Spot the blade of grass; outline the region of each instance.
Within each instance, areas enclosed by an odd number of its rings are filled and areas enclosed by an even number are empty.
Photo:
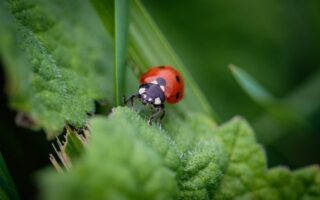
[[[133,63],[134,71],[138,71],[139,74],[147,70],[150,66],[165,65],[171,65],[181,72],[185,80],[185,88],[186,88],[184,100],[176,106],[179,112],[183,113],[188,110],[205,113],[211,115],[215,120],[219,120],[217,116],[202,93],[190,74],[180,60],[150,16],[141,3],[137,0],[133,0],[131,6],[130,19],[129,42],[128,50],[129,54],[129,61]],[[104,1],[100,0],[91,0],[92,3],[109,32],[112,31],[112,24],[113,18],[110,18],[113,12],[112,2],[107,0]]]
[[[254,126],[259,134],[257,136],[259,140],[265,144],[271,144],[280,138],[291,132],[290,130],[299,129],[303,128],[304,130],[310,126],[310,122],[307,120],[319,109],[320,103],[320,93],[318,92],[320,83],[320,70],[316,73],[301,87],[287,97],[282,99],[275,98],[252,77],[242,69],[231,64],[230,68],[234,76],[244,91],[258,104],[266,110],[266,114],[262,115],[255,120],[254,121]]]
[[[301,116],[297,110],[286,102],[284,102],[276,98],[270,93],[260,84],[248,73],[244,70],[234,65],[230,65],[230,69],[238,83],[245,92],[259,105],[277,121],[285,126],[290,127],[302,127],[307,125],[306,120]]]
[[[115,96],[115,105],[118,106],[120,97],[124,96],[125,76],[125,64],[127,48],[128,38],[129,15],[130,0],[115,0],[114,3],[115,9],[114,16],[115,14],[114,21],[115,19],[114,26],[114,74]]]
[[[286,97],[282,100],[287,104],[295,108],[300,115],[304,118],[309,118],[320,109],[320,94],[319,90],[320,80],[320,70],[319,70],[311,76],[313,77],[308,78],[307,81],[296,89]],[[282,126],[279,124],[275,123],[273,119],[268,115],[264,114],[256,118],[257,119],[253,121],[253,125],[259,134],[257,136],[259,140],[266,144],[273,144],[277,140],[286,135],[284,134],[290,133],[290,129],[288,127]]]
[[[240,68],[234,65],[230,65],[229,67],[234,77],[243,90],[252,98],[255,102],[263,107],[265,107],[271,104],[275,101],[275,98],[249,74],[247,72]]]
[[[8,170],[6,166],[5,162],[1,153],[0,154],[0,199],[3,200],[15,200],[19,199],[19,197],[13,182]]]

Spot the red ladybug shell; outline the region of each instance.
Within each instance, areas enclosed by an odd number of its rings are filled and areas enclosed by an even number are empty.
[[[165,91],[166,101],[171,104],[173,104],[177,103],[183,98],[184,94],[184,82],[182,77],[179,72],[170,66],[161,66],[157,67],[154,67],[150,68],[147,72],[142,75],[140,79],[140,84],[144,84],[149,83],[157,79],[158,78],[163,78],[166,82]]]

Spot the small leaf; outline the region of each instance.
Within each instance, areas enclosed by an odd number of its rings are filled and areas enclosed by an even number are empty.
[[[7,168],[3,157],[1,153],[0,154],[0,199],[3,200],[18,200],[19,198],[18,194],[15,187],[11,177]]]

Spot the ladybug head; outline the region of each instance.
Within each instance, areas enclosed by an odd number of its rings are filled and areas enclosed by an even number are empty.
[[[157,79],[149,83],[144,84],[140,85],[139,90],[139,96],[143,104],[151,104],[155,106],[161,106],[164,104],[165,100],[165,93],[164,95],[165,87],[166,83],[164,79],[160,78]]]

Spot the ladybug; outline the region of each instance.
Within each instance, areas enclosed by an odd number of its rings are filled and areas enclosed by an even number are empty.
[[[134,94],[124,101],[126,105],[129,101],[133,107],[133,99],[137,98],[145,105],[151,105],[156,110],[150,117],[147,124],[151,125],[153,120],[157,118],[161,121],[165,114],[164,103],[167,102],[171,104],[175,104],[179,102],[183,98],[184,94],[184,82],[182,77],[180,73],[176,70],[170,66],[159,66],[151,68],[145,73],[140,77],[140,84],[138,92]]]

